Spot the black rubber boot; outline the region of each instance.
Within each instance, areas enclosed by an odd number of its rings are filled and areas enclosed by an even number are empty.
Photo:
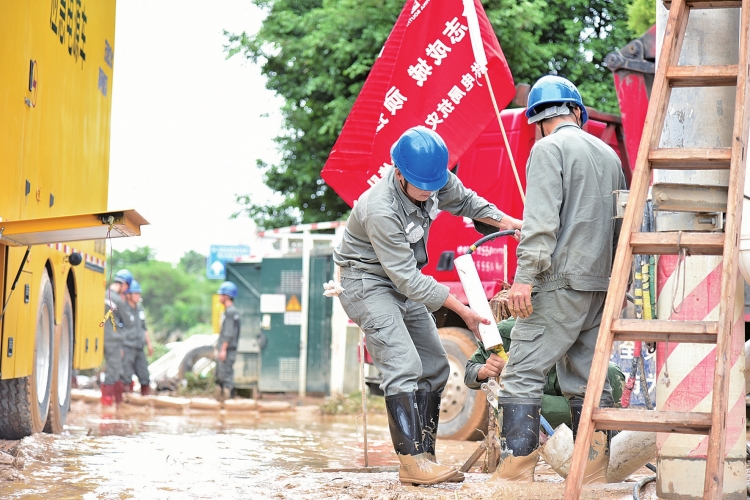
[[[436,453],[435,449],[440,415],[440,410],[441,394],[437,392],[418,391],[415,393],[417,401],[419,419],[421,426],[421,438],[422,450],[432,462],[439,463],[436,457]],[[454,477],[450,479],[450,482],[462,482],[464,479],[464,474],[459,471]]]
[[[498,466],[490,481],[501,482],[533,482],[535,468],[539,455],[539,437],[541,402],[541,398],[498,398],[498,406],[501,431],[502,453],[507,455]]]
[[[429,459],[422,446],[422,430],[419,418],[417,398],[414,392],[386,396],[385,400],[390,432],[394,448],[401,464],[399,472],[399,478],[402,483],[422,484],[434,484],[446,481],[452,478],[457,472],[455,468],[438,464]]]
[[[609,462],[611,441],[615,431],[595,430],[589,450],[589,455],[584,474],[583,484],[596,484],[607,483],[606,479]],[[571,409],[571,419],[573,438],[575,443],[578,432],[584,400],[576,398],[569,401]],[[613,403],[600,402],[600,408],[613,407]]]

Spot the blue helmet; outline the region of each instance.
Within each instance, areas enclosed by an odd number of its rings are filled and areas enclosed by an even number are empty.
[[[562,103],[575,103],[581,110],[582,126],[588,119],[588,115],[580,94],[576,86],[568,80],[558,76],[548,75],[541,78],[533,85],[528,96],[526,115],[530,123],[557,116],[568,114],[570,110]]]
[[[114,281],[127,284],[129,288],[133,280],[133,276],[131,272],[126,269],[120,269],[115,275]]]
[[[220,286],[216,293],[220,295],[226,295],[234,299],[238,295],[238,290],[237,285],[230,281],[224,281]]]
[[[133,279],[130,284],[128,289],[128,293],[142,293],[142,289],[139,282],[137,280]]]
[[[409,183],[419,189],[426,191],[436,191],[445,186],[449,179],[448,166],[449,156],[448,149],[444,141],[436,132],[422,126],[418,126],[409,129],[395,142],[391,149],[391,156],[395,166]]]

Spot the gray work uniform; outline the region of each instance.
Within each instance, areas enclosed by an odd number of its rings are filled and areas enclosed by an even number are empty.
[[[136,315],[135,328],[129,331],[124,341],[124,380],[129,384],[132,379],[133,374],[137,375],[140,385],[148,385],[150,381],[148,366],[148,362],[144,350],[146,343],[145,332],[147,331],[145,310],[139,302],[133,309]]]
[[[344,290],[339,297],[345,312],[365,333],[368,350],[383,378],[381,386],[386,395],[423,390],[430,392],[441,392],[448,379],[450,368],[431,312],[441,308],[448,296],[449,288],[419,271],[428,263],[426,247],[430,226],[440,210],[474,219],[489,217],[499,221],[505,216],[493,205],[462,185],[456,176],[450,173],[448,183],[419,206],[410,201],[401,188],[395,175],[395,169],[391,169],[382,180],[361,196],[348,218],[342,242],[334,251],[334,261],[341,269],[341,284]]]
[[[128,333],[134,326],[134,320],[135,318],[126,302],[118,293],[109,290],[105,292],[105,315],[112,308],[116,329],[113,327],[111,319],[107,318],[104,325],[104,341],[105,373],[104,384],[109,385],[115,384],[118,380],[122,380],[123,374],[123,358],[124,340]]]
[[[626,188],[620,160],[608,145],[568,121],[556,126],[553,133],[536,143],[527,164],[527,193],[521,239],[517,251],[518,262],[515,282],[532,285],[532,313],[527,319],[518,319],[511,333],[512,343],[508,361],[500,379],[500,397],[541,398],[546,375],[555,363],[560,387],[566,398],[584,397],[605,300],[620,223],[614,219],[615,209],[613,191]],[[601,402],[612,403],[612,390],[606,379]]]
[[[238,310],[234,305],[230,305],[225,311],[221,319],[220,335],[218,341],[219,350],[224,342],[228,343],[225,361],[217,360],[216,382],[222,387],[232,389],[234,385],[233,367],[236,357],[240,328],[240,315]]]

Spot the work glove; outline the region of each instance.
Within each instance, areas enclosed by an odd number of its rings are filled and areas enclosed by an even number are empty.
[[[340,283],[331,280],[328,282],[324,283],[324,289],[323,296],[330,297],[339,296],[344,290]]]

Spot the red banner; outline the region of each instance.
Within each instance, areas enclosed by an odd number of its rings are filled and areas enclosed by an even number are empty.
[[[322,178],[351,206],[362,193],[380,180],[391,166],[390,148],[406,129],[420,124],[438,132],[446,142],[450,153],[449,166],[453,166],[465,151],[495,116],[487,82],[490,77],[499,108],[503,109],[515,95],[513,79],[497,39],[479,0],[408,0],[371,71],[321,172]],[[472,40],[479,40],[481,35],[482,46],[472,46]]]

